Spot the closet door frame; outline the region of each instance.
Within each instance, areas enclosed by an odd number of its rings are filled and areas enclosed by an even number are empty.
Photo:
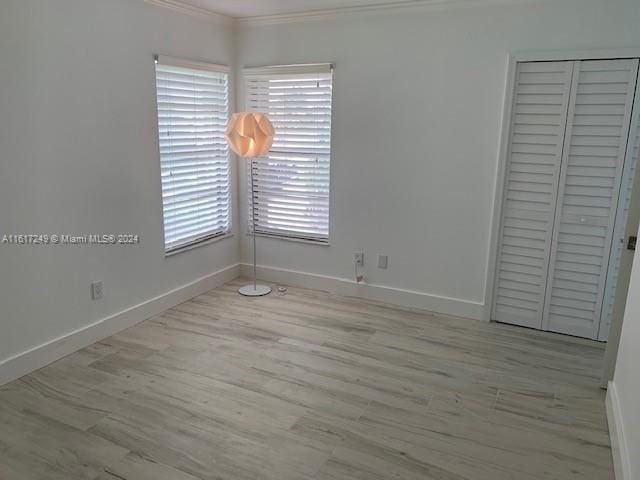
[[[495,287],[499,261],[498,248],[502,228],[503,200],[507,182],[510,140],[511,136],[512,122],[517,66],[519,62],[552,61],[603,60],[640,58],[640,47],[588,50],[559,50],[545,51],[511,52],[507,53],[507,64],[502,116],[501,122],[502,126],[499,143],[499,152],[494,195],[486,278],[485,285],[483,321],[491,321],[495,297]]]

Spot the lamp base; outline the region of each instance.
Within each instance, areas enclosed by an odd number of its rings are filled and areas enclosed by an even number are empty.
[[[263,296],[268,294],[272,291],[271,287],[264,285],[257,284],[254,288],[254,284],[250,284],[245,286],[244,286],[239,289],[239,293],[244,296],[248,296],[252,297]]]

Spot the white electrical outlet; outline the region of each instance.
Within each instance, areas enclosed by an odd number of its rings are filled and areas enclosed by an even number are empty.
[[[102,298],[103,296],[103,285],[102,281],[91,282],[91,295],[93,300],[98,300]]]
[[[354,252],[353,256],[353,260],[355,264],[359,266],[363,266],[364,264],[364,253],[362,252]]]
[[[378,254],[377,259],[377,264],[378,268],[383,269],[387,269],[388,263],[388,259],[387,255]]]

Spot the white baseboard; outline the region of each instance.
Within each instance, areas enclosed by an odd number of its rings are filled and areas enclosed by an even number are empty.
[[[616,387],[613,382],[609,382],[607,390],[606,401],[606,408],[613,460],[615,477],[616,480],[631,480],[631,465],[624,432],[624,424],[622,420],[622,413]]]
[[[176,305],[208,291],[232,280],[240,275],[240,264],[235,264],[201,278],[113,315],[100,320],[35,347],[4,360],[0,361],[0,386],[45,366],[63,357],[156,315]]]
[[[484,303],[440,296],[428,293],[370,284],[359,284],[351,279],[320,275],[311,273],[258,265],[257,270],[258,277],[266,281],[305,288],[316,289],[338,294],[378,301],[399,306],[419,309],[437,313],[480,320],[483,318]],[[242,263],[241,268],[242,275],[249,277],[252,273],[252,265]]]

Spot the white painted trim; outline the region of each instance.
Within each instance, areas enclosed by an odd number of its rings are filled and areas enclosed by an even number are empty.
[[[235,264],[218,271],[122,311],[32,348],[7,359],[0,361],[0,385],[19,378],[33,371],[43,367],[61,358],[154,316],[174,306],[228,282],[239,276],[240,270],[240,264]]]
[[[155,55],[155,62],[161,65],[167,65],[177,67],[182,67],[192,69],[209,71],[230,76],[231,70],[230,66],[221,64],[199,61],[192,60],[170,56],[159,54]]]
[[[333,71],[333,63],[315,63],[313,64],[271,65],[261,66],[248,66],[243,68],[243,77],[250,78],[265,76],[288,75],[306,75],[331,74]]]
[[[171,10],[176,12],[211,22],[220,24],[233,25],[235,18],[208,9],[199,7],[177,0],[142,0],[146,3]]]
[[[270,266],[257,265],[257,277],[263,281],[326,291],[337,294],[378,301],[406,308],[413,308],[448,315],[478,320],[482,318],[484,305],[482,303],[393,287],[363,283],[359,284],[352,279],[342,278],[279,268]],[[240,265],[242,274],[246,276],[252,276],[252,265],[244,263]]]
[[[257,237],[267,238],[271,239],[304,244],[322,247],[330,247],[331,244],[328,238],[326,241],[319,240],[315,240],[304,238],[291,236],[270,234],[262,232],[255,233]],[[252,232],[248,231],[247,230],[246,234],[249,238],[253,236]]]
[[[614,468],[615,480],[632,480],[629,452],[626,442],[623,418],[616,387],[614,382],[609,382],[607,390],[606,401],[606,409]]]
[[[361,15],[367,13],[388,12],[418,10],[441,10],[453,7],[477,7],[497,5],[512,5],[532,3],[541,3],[548,0],[408,0],[401,2],[386,2],[382,0],[371,5],[366,5],[290,13],[239,17],[234,17],[220,13],[210,9],[194,6],[181,0],[142,0],[147,3],[165,8],[184,14],[218,23],[242,26],[268,25],[334,19],[347,15]]]
[[[559,50],[537,51],[525,51],[513,52],[509,55],[516,62],[547,61],[595,60],[617,59],[630,58],[640,58],[640,47],[620,47],[622,48],[582,50]]]
[[[421,10],[447,9],[453,7],[478,7],[496,5],[507,5],[543,2],[547,0],[409,0],[402,2],[381,2],[368,5],[336,8],[302,12],[242,17],[236,19],[236,24],[240,26],[249,26],[281,24],[334,19],[344,16],[353,16],[367,13],[390,12]]]
[[[205,240],[197,241],[175,249],[167,252],[165,252],[165,259],[179,254],[185,252],[202,247],[216,243],[226,239],[234,237],[235,235],[232,231],[221,235],[214,236]]]
[[[483,320],[490,321],[495,298],[494,286],[497,269],[499,238],[501,228],[502,208],[504,201],[504,189],[506,184],[507,166],[510,134],[512,121],[512,109],[515,90],[515,86],[517,63],[513,55],[508,54],[506,64],[505,91],[503,99],[502,127],[499,140],[499,149],[494,188],[493,210],[491,221],[489,248],[486,268],[487,276],[485,281],[484,304]]]
[[[540,61],[553,61],[599,59],[634,58],[640,58],[640,47],[622,47],[610,49],[530,51],[508,52],[506,64],[507,64],[501,133],[495,184],[489,246],[487,262],[484,298],[484,310],[482,318],[486,321],[490,321],[495,292],[494,286],[498,257],[498,245],[504,193],[506,178],[513,100],[517,62]]]

